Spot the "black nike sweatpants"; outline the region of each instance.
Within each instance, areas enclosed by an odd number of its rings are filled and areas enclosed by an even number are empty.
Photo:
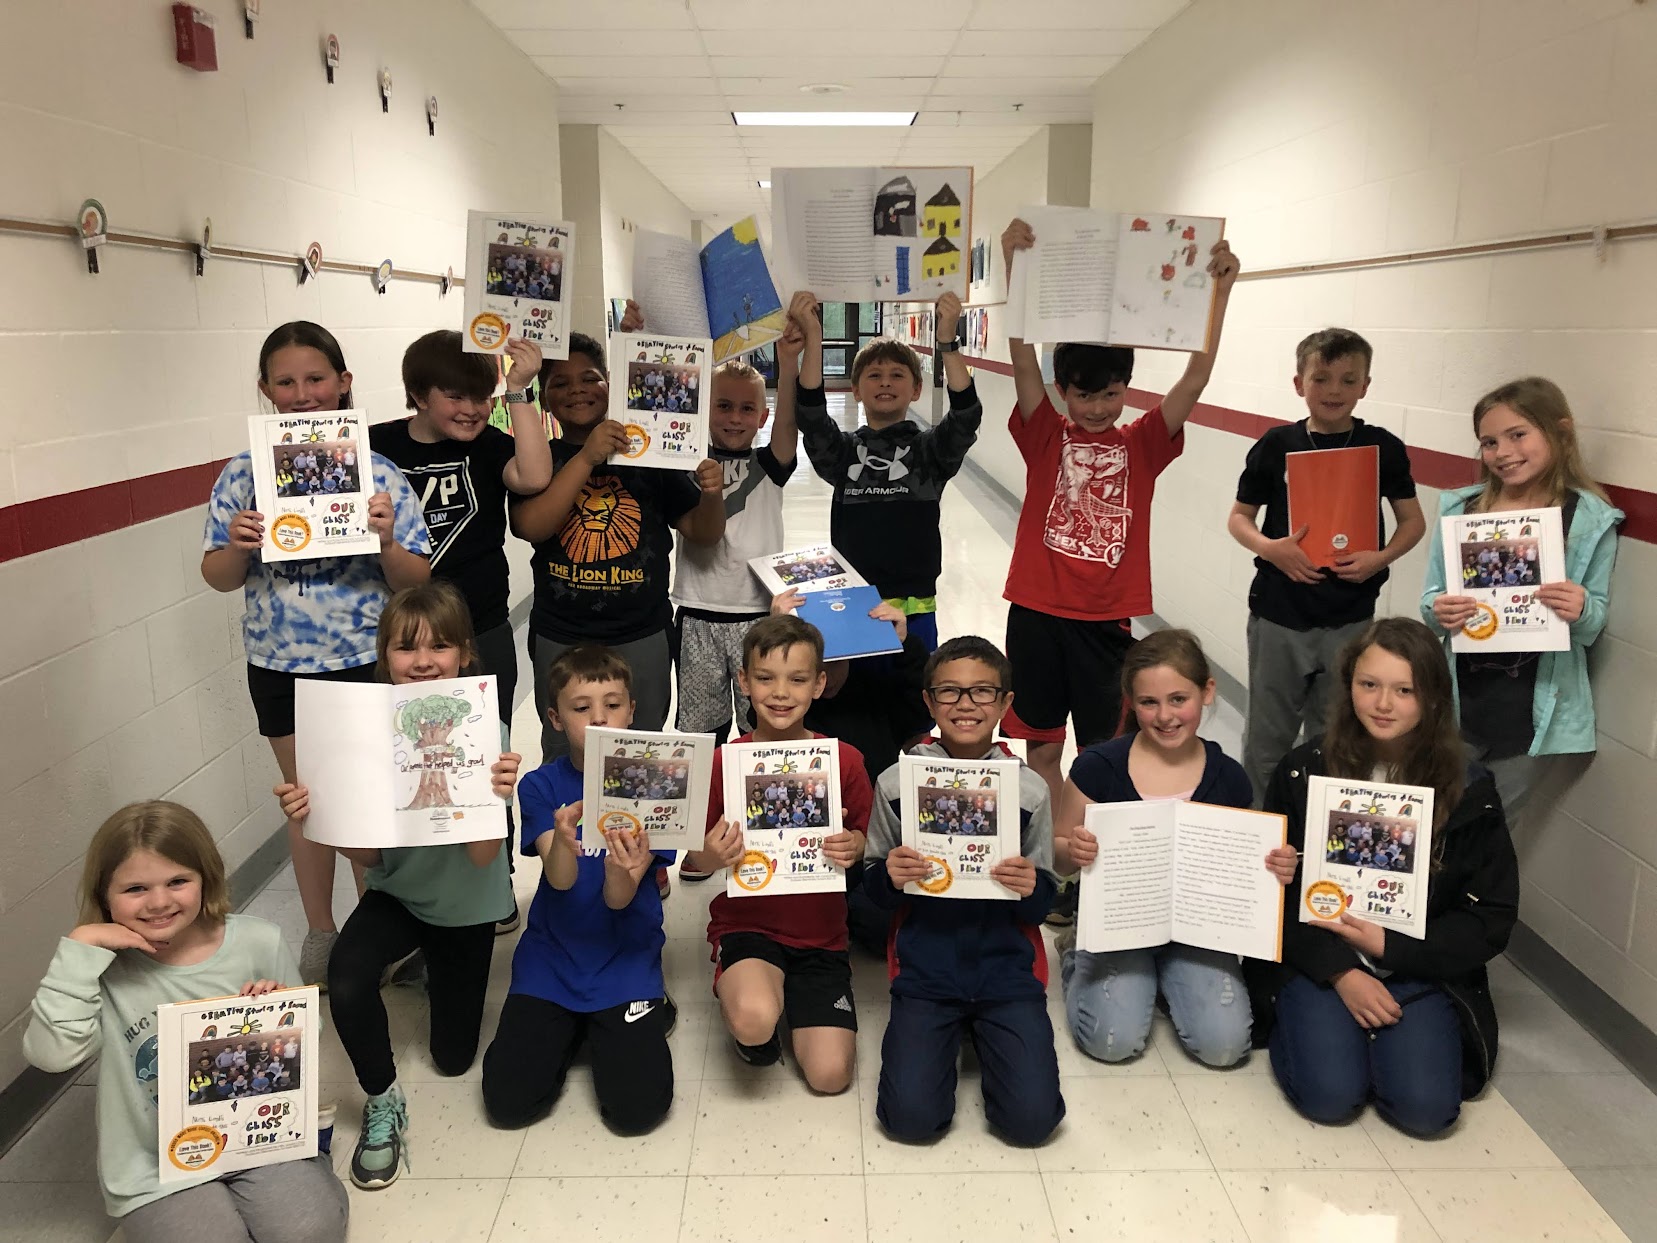
[[[642,1134],[663,1121],[672,1104],[674,1084],[671,1054],[667,1041],[677,1013],[667,997],[631,1002],[601,1011],[581,1013],[537,997],[514,993],[507,995],[495,1036],[484,1055],[482,1084],[486,1112],[496,1127],[524,1128],[547,1114],[560,1095],[570,1066],[583,1040],[587,1043],[594,1087],[603,1119],[612,1130],[624,1134]]]

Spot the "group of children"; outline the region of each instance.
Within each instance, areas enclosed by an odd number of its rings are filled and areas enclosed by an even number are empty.
[[[292,454],[283,451],[278,461],[275,476],[278,496],[287,497],[326,493],[353,492],[359,488],[355,451],[347,449],[337,454],[327,449],[308,451],[301,449]]]
[[[860,923],[886,944],[892,992],[875,1111],[891,1136],[923,1142],[950,1127],[962,1037],[976,1048],[988,1121],[1012,1143],[1041,1144],[1064,1118],[1041,933],[1061,880],[1100,858],[1085,812],[1092,802],[1185,799],[1282,813],[1289,839],[1260,862],[1285,887],[1299,875],[1309,778],[1317,774],[1431,786],[1436,817],[1426,937],[1415,941],[1352,915],[1316,926],[1285,918],[1282,962],[1256,962],[1184,945],[1090,954],[1059,938],[1066,1027],[1086,1055],[1121,1062],[1144,1050],[1160,996],[1185,1050],[1208,1066],[1232,1066],[1263,1046],[1285,1094],[1309,1118],[1340,1122],[1369,1102],[1412,1134],[1441,1132],[1491,1074],[1497,1030],[1484,970],[1517,919],[1518,871],[1504,816],[1532,784],[1538,757],[1594,746],[1585,652],[1604,624],[1618,513],[1582,470],[1563,394],[1540,378],[1502,386],[1474,410],[1483,484],[1443,495],[1444,513],[1562,506],[1568,578],[1537,592],[1572,628],[1569,652],[1475,660],[1446,651],[1474,602],[1449,593],[1435,537],[1418,620],[1372,617],[1386,571],[1426,530],[1402,442],[1352,415],[1369,382],[1370,349],[1356,333],[1326,329],[1301,343],[1294,379],[1308,417],[1269,432],[1248,452],[1229,529],[1257,558],[1247,642],[1251,691],[1243,764],[1198,733],[1216,685],[1198,640],[1177,629],[1134,641],[1129,619],[1151,613],[1150,502],[1208,379],[1238,264],[1223,241],[1213,249],[1214,337],[1155,408],[1121,430],[1132,351],[1070,342],[1054,352],[1060,415],[1030,344],[1010,342],[1017,399],[1008,427],[1026,463],[1027,487],[1008,577],[1006,650],[976,635],[938,641],[941,494],[972,448],[983,412],[954,338],[962,307],[948,294],[936,306],[950,411],[932,428],[907,417],[923,386],[915,353],[884,339],[860,351],[851,378],[866,424],[849,432],[827,414],[818,305],[803,291],[790,301],[770,443],[753,443],[768,417],[763,378],[745,363],[724,364],[711,381],[710,457],[691,475],[610,464],[626,434],[610,419],[604,347],[578,332],[560,361],[514,339],[506,383],[513,437],[487,426],[496,365],[441,331],[411,344],[402,365],[411,418],[372,429],[376,555],[264,565],[247,453],[227,464],[209,506],[202,574],[218,590],[243,589],[250,697],[284,775],[278,787],[310,930],[297,966],[271,924],[229,914],[222,864],[201,821],[174,803],[137,803],[109,818],[87,852],[84,923],[65,938],[37,997],[25,1047],[37,1065],[64,1070],[97,1049],[130,1057],[157,1002],[324,981],[339,1034],[367,1100],[350,1176],[361,1188],[385,1187],[399,1176],[408,1124],[379,986],[390,967],[419,953],[430,998],[430,1055],[442,1074],[462,1074],[477,1058],[492,942],[518,922],[501,841],[344,853],[360,870],[361,899],[341,932],[329,911],[334,852],[302,837],[309,796],[293,763],[293,682],[300,677],[404,683],[485,671],[500,679],[503,727],[517,670],[506,604],[506,526],[534,546],[530,653],[542,731],[542,765],[522,775],[504,736],[493,789],[519,804],[518,850],[541,868],[500,1019],[483,1055],[482,1104],[496,1126],[527,1127],[552,1109],[583,1046],[602,1116],[618,1132],[645,1132],[665,1118],[674,1097],[662,911],[674,855],[625,830],[591,834],[581,818],[587,729],[663,727],[676,665],[679,729],[768,743],[837,738],[843,824],[824,826],[821,855],[846,875],[847,893],[712,898],[708,929],[718,1010],[740,1058],[760,1067],[789,1053],[812,1090],[836,1094],[853,1081],[857,1022],[848,945]],[[238,1213],[252,1234],[273,1204],[302,1205],[314,1240],[343,1238],[346,1201],[324,1158],[161,1189],[156,1176],[154,1086],[123,1063],[100,1076],[100,1160],[107,1200],[133,1242],[201,1235],[195,1214]],[[928,865],[902,838],[898,752],[976,760],[1010,756],[1004,736],[1028,745],[1017,788],[1020,850],[990,872],[1015,900],[951,900],[905,892]],[[747,561],[783,549],[782,497],[802,438],[812,467],[832,486],[832,543],[879,592],[905,647],[900,656],[825,663],[821,635],[757,584]],[[1376,444],[1394,535],[1324,572],[1312,567],[1287,524],[1286,452]],[[351,375],[326,329],[298,322],[274,331],[260,354],[260,390],[282,412],[349,408]],[[744,822],[725,818],[719,749],[703,841],[679,862],[681,879],[702,880],[742,860]],[[803,789],[754,792],[763,824],[817,798]],[[1008,267],[1034,236],[1017,220],[1002,237]],[[1067,775],[1059,764],[1068,723],[1081,751]],[[548,444],[530,389],[562,433]]]

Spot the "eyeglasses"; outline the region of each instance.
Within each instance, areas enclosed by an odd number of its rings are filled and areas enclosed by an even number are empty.
[[[972,703],[981,706],[987,706],[995,703],[1007,693],[1003,688],[987,685],[975,685],[970,687],[946,686],[927,687],[927,693],[935,702],[946,705],[953,705],[959,702],[963,696],[968,697]]]

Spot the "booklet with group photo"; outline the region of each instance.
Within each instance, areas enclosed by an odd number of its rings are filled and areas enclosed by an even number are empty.
[[[772,170],[774,246],[788,288],[812,290],[822,302],[931,301],[950,291],[967,300],[971,266],[965,257],[971,232],[973,170],[969,167],[776,168]]]
[[[687,238],[640,229],[636,234],[634,254],[634,293],[653,330],[673,336],[712,338],[713,365],[759,349],[782,337],[786,327],[786,312],[766,262],[755,217],[749,216],[723,231],[699,249]]]
[[[587,730],[584,751],[584,800],[580,839],[584,854],[599,855],[606,849],[604,833],[613,830],[648,833],[651,850],[699,850],[705,834],[715,738],[706,734],[650,733],[592,727]]]
[[[1447,594],[1472,597],[1478,604],[1474,614],[1450,640],[1453,653],[1566,651],[1571,647],[1570,624],[1535,597],[1538,586],[1566,579],[1562,511],[1557,508],[1448,516],[1441,519]]]
[[[1150,948],[1171,942],[1280,962],[1284,888],[1265,866],[1265,854],[1287,841],[1287,821],[1282,815],[1192,802],[1170,800],[1091,804],[1086,811],[1083,825],[1098,838],[1098,857],[1081,871],[1076,948],[1092,952]]]
[[[470,353],[503,354],[509,339],[517,336],[537,343],[546,359],[568,358],[569,316],[569,284],[573,274],[574,225],[546,217],[501,214],[476,210],[468,212],[466,281],[464,287],[463,350]]]
[[[802,548],[769,554],[751,559],[749,564],[771,595],[777,595],[792,590],[802,594],[869,585],[851,567],[849,561],[829,544],[823,543]]]
[[[922,880],[904,885],[905,893],[946,898],[1016,900],[1019,896],[990,877],[992,867],[1021,853],[1021,825],[1018,760],[967,761],[905,753],[899,756],[902,841],[924,857],[929,871]]]
[[[1314,775],[1309,778],[1299,918],[1301,922],[1330,922],[1347,912],[1416,939],[1424,938],[1432,854],[1433,792],[1430,788]]]
[[[321,1017],[317,986],[279,989],[257,997],[241,996],[159,1005],[156,1012],[157,1100],[159,1131],[159,1177],[163,1186],[193,1179],[205,1172],[215,1175],[313,1157],[319,1152],[317,1128]]]
[[[1211,339],[1215,285],[1207,270],[1212,246],[1223,238],[1225,219],[1167,214],[1110,213],[1071,207],[1027,206],[1018,211],[1035,235],[1034,246],[1015,254],[1009,280],[1004,323],[1008,336],[1032,342],[1082,342],[1194,352],[1207,351]]]
[[[816,590],[804,595],[795,611],[797,616],[815,626],[823,636],[825,661],[898,653],[903,650],[894,622],[871,617],[869,613],[883,602],[877,588],[866,586]]]
[[[711,342],[705,337],[669,337],[656,334],[616,334],[611,339],[610,418],[622,424],[628,436],[628,447],[610,459],[616,464],[693,472],[709,452],[710,368]]]
[[[1379,551],[1379,449],[1376,445],[1291,452],[1286,455],[1286,481],[1289,533],[1307,526],[1307,532],[1299,545],[1315,567],[1332,568],[1336,561],[1360,551]]]
[[[395,848],[498,839],[507,836],[507,804],[494,792],[492,770],[503,752],[495,677],[488,675],[393,685],[298,679],[295,686],[296,767],[299,782],[308,788],[310,808],[303,830],[308,839],[336,847]]]
[[[726,893],[733,897],[845,891],[846,872],[822,856],[822,840],[842,831],[838,743],[835,739],[810,739],[778,743],[733,743],[721,748],[725,820],[742,827],[744,854],[730,870]]]
[[[250,461],[255,487],[255,509],[264,516],[265,538],[259,554],[264,563],[381,552],[379,538],[368,526],[368,503],[375,490],[372,467],[361,411],[343,410],[323,412],[249,416]]]

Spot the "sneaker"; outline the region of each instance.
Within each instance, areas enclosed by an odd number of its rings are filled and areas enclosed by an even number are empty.
[[[499,936],[509,934],[517,930],[520,923],[520,911],[516,898],[514,898],[513,910],[510,915],[497,921],[495,927],[495,935]]]
[[[670,995],[664,993],[664,1003],[669,1012],[669,1017],[665,1037],[671,1037],[676,1029],[678,1013],[677,1008]]]
[[[754,1066],[767,1066],[775,1064],[781,1058],[781,1041],[779,1032],[775,1031],[766,1043],[756,1046],[747,1046],[733,1040],[738,1054],[745,1063]]]
[[[657,886],[660,898],[666,900],[671,892],[671,881],[667,867],[662,867],[657,869]]]
[[[399,1176],[404,1159],[404,1148],[408,1125],[406,1100],[400,1087],[395,1083],[383,1093],[369,1097],[364,1107],[362,1128],[350,1165],[350,1176],[354,1185],[366,1190],[378,1190],[391,1185]]]
[[[316,985],[325,992],[327,985],[327,972],[330,956],[339,935],[337,931],[309,930],[306,935],[301,951],[299,962],[299,971],[302,983],[306,985]]]
[[[400,962],[393,965],[389,972],[388,982],[393,985],[414,987],[425,985],[427,981],[427,966],[423,951],[417,949]]]
[[[701,871],[690,866],[688,853],[686,858],[682,861],[677,871],[681,881],[696,882],[707,880],[714,874],[710,871]]]
[[[1043,922],[1050,927],[1072,927],[1076,920],[1079,896],[1079,881],[1074,881],[1061,882],[1055,902]]]

